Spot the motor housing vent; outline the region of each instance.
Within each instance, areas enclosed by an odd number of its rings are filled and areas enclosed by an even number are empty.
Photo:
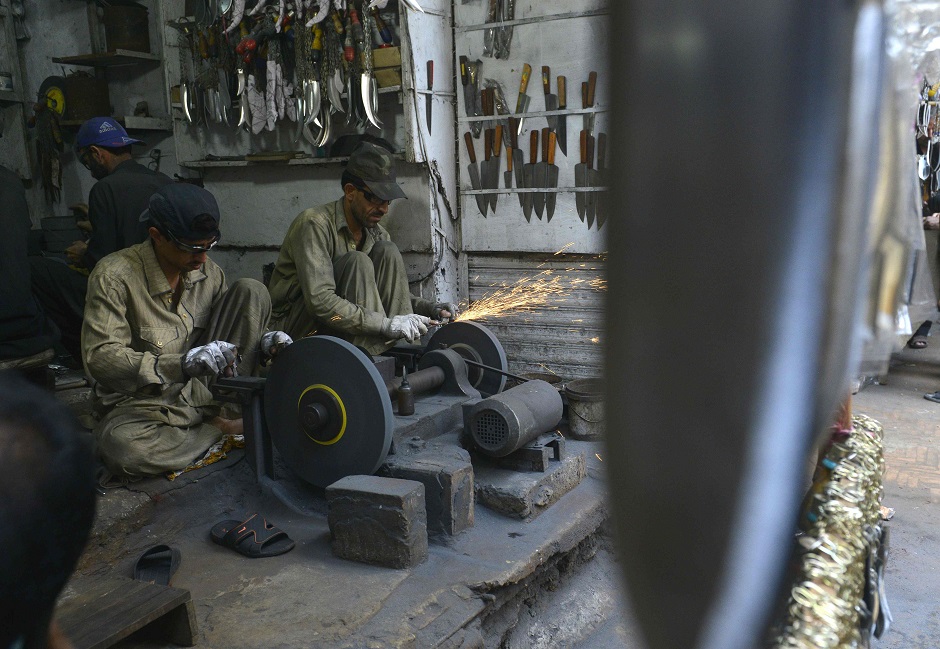
[[[524,446],[542,434],[556,427],[562,416],[563,406],[561,395],[555,387],[542,380],[532,380],[480,401],[464,409],[464,428],[482,453],[496,457],[506,456]]]

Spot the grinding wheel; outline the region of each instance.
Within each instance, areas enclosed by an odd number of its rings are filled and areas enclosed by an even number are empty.
[[[504,372],[508,371],[508,363],[504,349],[491,331],[481,324],[469,320],[455,322],[442,326],[432,335],[425,348],[425,352],[443,348],[453,349],[465,359],[496,368]],[[506,376],[468,365],[468,375],[470,384],[486,396],[497,394],[505,387]]]
[[[65,94],[64,90],[65,86],[65,79],[60,76],[50,76],[43,80],[40,86],[37,94],[40,101],[45,100],[46,106],[57,114],[61,118],[65,112],[66,102]]]
[[[391,403],[386,386],[370,358],[349,342],[330,336],[315,336],[298,340],[280,352],[265,384],[264,403],[267,431],[284,461],[299,477],[316,486],[325,487],[347,475],[373,475],[383,463],[389,451],[394,425]]]

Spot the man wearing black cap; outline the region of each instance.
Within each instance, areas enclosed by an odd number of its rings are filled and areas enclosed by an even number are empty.
[[[151,170],[131,158],[131,145],[141,141],[129,137],[124,128],[111,117],[94,117],[83,123],[76,136],[75,148],[78,158],[98,182],[90,190],[88,216],[92,229],[90,242],[76,241],[65,251],[71,268],[56,258],[32,258],[33,291],[50,317],[61,330],[63,346],[76,360],[80,360],[80,337],[88,273],[100,259],[115,251],[147,240],[147,227],[138,220],[155,190],[173,181],[165,174]]]
[[[265,332],[270,315],[270,298],[261,282],[241,278],[228,287],[222,270],[206,256],[220,238],[218,205],[210,192],[190,184],[172,183],[157,190],[140,218],[148,224],[149,240],[114,253],[99,261],[90,275],[81,347],[86,370],[95,380],[95,436],[104,465],[117,477],[132,478],[183,469],[227,433],[241,433],[241,420],[220,419],[220,405],[213,399],[206,382],[220,375],[232,375],[239,353],[241,373],[250,374],[259,360],[264,362],[292,340],[282,332]]]
[[[450,304],[433,302],[410,295],[405,267],[400,253],[387,232],[379,223],[388,211],[390,200],[406,197],[396,179],[393,157],[386,149],[371,143],[362,143],[352,154],[342,176],[343,197],[334,202],[303,211],[289,227],[269,284],[273,309],[272,322],[296,338],[319,332],[340,336],[374,354],[379,354],[391,347],[397,339],[418,340],[433,320],[451,318],[456,312]]]

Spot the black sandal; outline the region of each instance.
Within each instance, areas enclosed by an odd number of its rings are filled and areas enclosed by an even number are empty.
[[[276,556],[287,552],[294,548],[295,544],[284,531],[269,523],[257,514],[253,514],[245,520],[240,522],[234,519],[221,521],[211,528],[210,535],[213,542],[233,550],[249,558],[258,558]]]

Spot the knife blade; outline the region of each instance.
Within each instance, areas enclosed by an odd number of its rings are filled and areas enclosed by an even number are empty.
[[[542,66],[541,72],[545,106],[546,111],[553,111],[558,109],[558,97],[550,92],[550,70],[549,66]],[[548,127],[553,133],[557,128],[557,116],[546,116]]]
[[[491,179],[489,182],[490,189],[498,189],[499,185],[499,172],[501,160],[502,140],[502,125],[497,125],[494,132],[492,146],[492,155],[490,159],[490,166]],[[498,193],[493,192],[489,197],[490,210],[495,214],[498,197]]]
[[[504,185],[506,189],[511,189],[513,181],[513,153],[514,149],[511,145],[506,147],[506,170],[504,173]]]
[[[465,141],[470,162],[467,168],[471,183],[471,187],[475,190],[482,189],[480,174],[476,159],[472,136],[470,132],[465,132]],[[483,216],[486,216],[487,203],[485,195],[477,194],[473,197],[475,197],[478,208]]]
[[[607,136],[604,132],[597,135],[597,177],[600,184],[608,188],[608,190],[600,193],[597,197],[596,214],[598,231],[604,225],[607,216],[608,196],[609,187],[605,157],[606,157],[606,144]]]
[[[559,171],[558,167],[554,164],[556,140],[556,134],[553,132],[549,132],[547,152],[547,188],[557,188]],[[555,208],[557,192],[546,192],[546,218],[547,222],[551,221]]]
[[[480,164],[480,171],[482,186],[484,190],[497,188],[491,184],[494,178],[492,171],[492,164],[491,155],[492,149],[493,129],[488,128],[484,130],[484,159]],[[490,201],[490,197],[487,193],[482,196],[484,200],[484,205],[489,205]]]
[[[542,160],[537,163],[534,174],[535,188],[547,188],[548,176],[547,152],[548,148],[549,129],[547,127],[542,130]],[[536,215],[540,220],[543,216],[545,201],[545,192],[535,192],[533,199]]]
[[[558,146],[562,154],[567,157],[567,140],[566,115],[559,115],[557,118],[557,138]],[[566,110],[566,77],[558,75],[557,80],[558,91],[557,101],[559,110]]]
[[[533,130],[530,135],[530,163],[524,165],[523,173],[525,188],[535,188],[535,169],[538,158],[538,147],[539,133],[537,130]],[[530,192],[522,192],[524,217],[530,223],[533,206],[534,193]]]
[[[510,137],[513,163],[512,161],[512,167],[515,177],[516,188],[524,188],[524,156],[518,144],[517,121],[515,117],[510,117],[508,129],[510,133]],[[524,193],[519,193],[518,198],[521,207],[524,207]]]
[[[429,135],[432,133],[432,119],[433,97],[433,83],[434,63],[432,59],[427,62],[427,75],[428,93],[425,98],[426,100],[426,121]]]
[[[470,82],[469,71],[469,61],[467,56],[459,56],[461,82],[463,89],[464,104],[466,117],[470,117],[474,115],[474,104],[473,89]]]
[[[468,65],[468,77],[470,82],[472,101],[473,102],[472,115],[477,116],[482,115],[482,107],[480,103],[480,77],[482,70],[482,61],[478,59]],[[471,123],[471,131],[474,137],[479,137],[483,127],[483,121],[475,121]]]
[[[582,98],[583,108],[593,108],[594,104],[597,75],[595,71],[589,72],[589,82],[582,84]],[[583,128],[587,131],[589,135],[593,135],[596,114],[592,112],[590,113],[585,113],[583,117]]]
[[[576,187],[587,187],[587,131],[583,129],[580,133],[580,163],[576,164],[574,169]],[[583,222],[585,220],[586,202],[586,197],[585,192],[575,192],[576,209],[579,217]]]
[[[587,182],[586,187],[597,187],[597,173],[594,167],[593,161],[594,157],[595,139],[592,135],[588,134],[586,139],[587,159]],[[585,211],[588,226],[589,230],[595,220],[596,212],[596,192],[586,192]]]
[[[521,134],[524,119],[521,115],[527,111],[530,99],[526,93],[529,80],[531,73],[531,66],[526,62],[523,66],[519,91],[515,113],[519,115],[518,119],[517,134]]]

